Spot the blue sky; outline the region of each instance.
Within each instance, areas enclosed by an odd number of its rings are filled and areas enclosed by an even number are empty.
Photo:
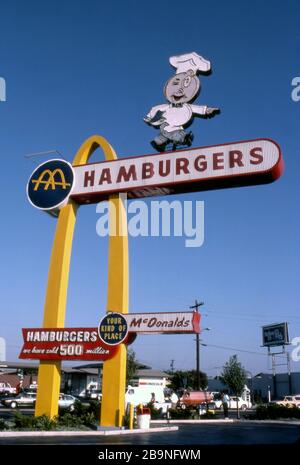
[[[203,332],[202,339],[207,346],[201,348],[201,368],[213,376],[232,354],[237,353],[244,366],[252,372],[266,371],[269,367],[265,349],[261,348],[261,325],[281,321],[289,321],[291,338],[300,334],[299,291],[299,120],[300,103],[291,99],[291,80],[299,74],[300,4],[296,1],[220,1],[208,2],[192,0],[185,5],[182,1],[56,1],[5,1],[1,3],[0,56],[0,76],[5,78],[7,86],[7,102],[0,102],[0,135],[2,218],[0,231],[1,255],[0,281],[1,291],[1,313],[0,336],[7,338],[7,359],[16,361],[21,344],[21,327],[41,326],[49,260],[56,221],[34,209],[26,200],[25,187],[34,165],[23,157],[27,153],[56,149],[70,162],[83,141],[92,134],[100,134],[108,139],[120,157],[154,153],[149,143],[156,133],[141,120],[153,105],[163,103],[163,84],[173,73],[168,61],[170,56],[193,51],[212,61],[213,75],[201,78],[202,91],[196,103],[220,107],[221,115],[209,120],[195,120],[193,127],[195,147],[269,136],[281,145],[286,167],[283,178],[270,185],[213,191],[172,197],[179,200],[203,200],[205,204],[205,243],[198,249],[185,248],[183,238],[130,238],[130,312],[186,310],[197,299],[205,301],[203,327],[212,327],[210,332]],[[70,326],[94,326],[104,313],[106,300],[107,240],[96,235],[96,204],[79,210],[73,250],[66,324]],[[195,336],[140,336],[132,346],[140,360],[156,368],[168,369],[173,358],[175,369],[193,368],[195,364]],[[293,370],[300,370],[299,362],[293,364]],[[92,160],[102,159],[99,151]]]

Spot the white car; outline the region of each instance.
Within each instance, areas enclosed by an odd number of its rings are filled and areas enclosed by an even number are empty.
[[[300,408],[300,395],[298,394],[295,395],[285,396],[282,400],[274,401],[271,403],[283,406],[290,407],[288,408],[295,407]]]
[[[0,395],[7,395],[16,394],[16,388],[11,386],[10,383],[5,382],[1,382],[0,385]]]
[[[217,409],[221,409],[222,407],[221,393],[217,391],[215,393],[214,391],[210,393],[213,395],[213,401],[215,405],[216,410]]]
[[[20,393],[19,395],[11,397],[9,396],[2,399],[1,402],[4,406],[12,408],[12,409],[25,407],[34,408],[35,406],[36,399],[36,395],[32,393]]]
[[[86,395],[89,399],[94,399],[100,401],[102,400],[102,394],[101,390],[91,389],[93,390],[87,390]]]
[[[58,406],[63,409],[67,409],[70,411],[74,411],[75,407],[75,403],[77,400],[74,396],[65,394],[60,394],[59,399]]]
[[[252,403],[249,401],[245,400],[240,397],[230,397],[229,408],[232,409],[236,409],[237,407],[237,399],[238,401],[238,406],[240,410],[247,410],[247,409],[252,407]]]

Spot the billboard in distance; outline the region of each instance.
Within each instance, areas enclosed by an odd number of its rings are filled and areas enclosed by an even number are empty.
[[[265,326],[262,327],[262,332],[263,346],[267,347],[276,346],[281,346],[289,344],[288,327],[287,321],[283,323],[279,323]]]

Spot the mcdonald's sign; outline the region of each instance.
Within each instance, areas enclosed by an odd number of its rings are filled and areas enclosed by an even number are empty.
[[[60,159],[54,159],[46,162],[37,167],[31,175],[27,185],[27,193],[30,203],[37,208],[56,215],[58,210],[67,202],[74,183],[74,172],[70,163]]]
[[[86,140],[79,149],[73,161],[73,167],[63,160],[51,160],[38,167],[32,174],[27,185],[27,194],[32,205],[47,212],[62,208],[57,225],[49,271],[47,294],[45,300],[44,321],[42,330],[27,329],[23,332],[26,345],[21,352],[21,358],[41,358],[38,382],[39,386],[35,411],[36,417],[45,414],[52,418],[57,415],[60,384],[60,360],[64,357],[77,357],[85,355],[96,357],[108,354],[103,369],[101,426],[123,426],[126,380],[126,349],[124,345],[132,342],[137,333],[200,333],[200,314],[173,312],[166,314],[156,312],[145,314],[128,314],[128,245],[126,209],[119,194],[124,191],[130,198],[174,194],[268,183],[273,182],[281,176],[284,166],[281,150],[277,143],[269,139],[260,139],[228,143],[206,147],[119,159],[112,147],[104,137],[95,135]],[[76,219],[77,204],[93,203],[108,199],[115,208],[121,234],[109,236],[108,294],[106,315],[101,320],[98,328],[91,328],[84,342],[96,344],[88,347],[82,343],[82,328],[64,328],[71,251]],[[90,157],[99,146],[103,149],[106,161],[88,164]],[[67,204],[69,196],[73,201]]]

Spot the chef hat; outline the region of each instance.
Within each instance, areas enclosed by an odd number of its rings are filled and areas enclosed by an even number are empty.
[[[210,71],[211,67],[210,61],[206,60],[201,56],[194,52],[193,52],[182,55],[170,57],[169,60],[170,64],[176,69],[176,74],[182,73],[191,70],[196,74],[199,72],[206,72]]]

